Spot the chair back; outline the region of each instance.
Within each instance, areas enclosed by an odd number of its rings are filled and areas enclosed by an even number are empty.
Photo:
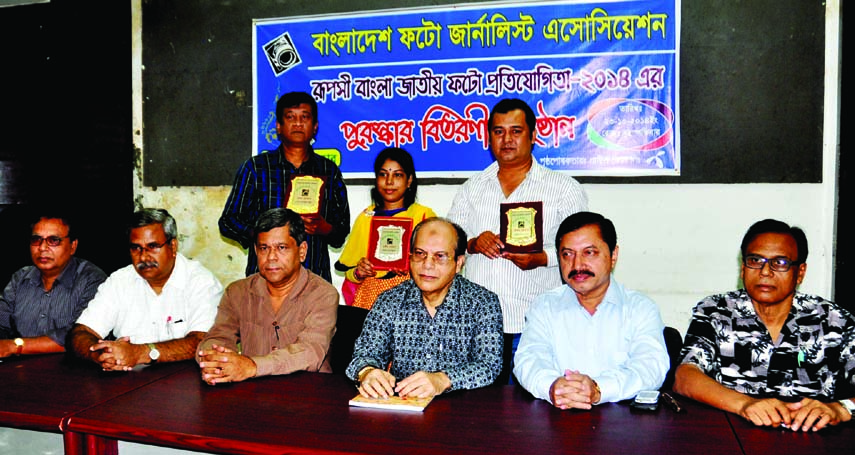
[[[512,346],[514,334],[503,333],[502,369],[499,375],[493,384],[500,385],[508,385],[512,374]]]
[[[330,348],[330,363],[333,373],[338,374],[344,374],[347,367],[352,359],[354,350],[355,341],[361,333],[364,321],[369,311],[365,309],[361,308],[344,305],[339,305],[337,315],[336,332],[333,337]]]
[[[683,340],[679,331],[675,328],[666,326],[663,332],[664,338],[670,361],[670,367],[665,380],[661,389],[663,391],[669,391],[672,389],[674,382],[676,369],[680,361],[680,353],[682,348]]]

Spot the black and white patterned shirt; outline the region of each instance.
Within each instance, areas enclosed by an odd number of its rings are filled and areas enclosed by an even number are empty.
[[[360,370],[367,366],[384,368],[392,361],[390,373],[399,381],[419,371],[432,372],[442,371],[449,377],[451,384],[450,390],[470,389],[491,385],[499,374],[502,366],[503,333],[501,309],[497,295],[457,274],[443,303],[437,307],[434,317],[430,316],[423,302],[421,292],[411,279],[381,294],[368,315],[355,346],[354,357],[346,371],[347,376],[355,381]]]
[[[744,394],[763,397],[810,397],[823,400],[835,399],[836,390],[845,388],[841,381],[855,384],[855,319],[848,311],[820,297],[799,293],[795,294],[790,314],[781,330],[778,343],[774,342],[765,326],[756,314],[750,298],[745,289],[704,298],[695,308],[681,355],[683,363],[693,364],[723,385]]]

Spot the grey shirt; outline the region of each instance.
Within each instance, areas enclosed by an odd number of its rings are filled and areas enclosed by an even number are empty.
[[[100,269],[89,261],[72,257],[49,291],[45,292],[41,279],[41,271],[34,266],[28,266],[16,271],[0,297],[0,339],[47,336],[59,345],[64,346],[67,333],[93,297],[101,283],[105,281],[107,275]]]

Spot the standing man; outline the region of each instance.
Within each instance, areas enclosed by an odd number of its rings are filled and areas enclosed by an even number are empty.
[[[402,397],[429,397],[448,391],[484,387],[494,382],[502,367],[502,345],[501,310],[496,294],[458,275],[465,261],[466,234],[461,228],[441,218],[429,218],[416,226],[411,239],[410,267],[411,279],[381,294],[365,320],[362,332],[356,342],[353,358],[346,371],[348,377],[358,382],[360,394],[366,397],[388,397],[396,394]]]
[[[470,238],[467,247],[469,258],[465,272],[468,278],[498,294],[502,307],[505,333],[514,334],[514,351],[523,327],[525,314],[536,296],[562,284],[556,269],[558,262],[553,242],[558,226],[567,216],[587,209],[587,196],[579,183],[569,176],[548,169],[534,161],[532,154],[536,133],[536,120],[534,112],[526,103],[518,99],[502,99],[491,111],[488,123],[491,149],[496,161],[485,170],[467,180],[455,196],[448,218],[462,226]],[[543,250],[537,253],[518,254],[502,251],[505,246],[500,237],[500,204],[504,203],[541,201],[543,209],[542,220]]]
[[[189,260],[178,252],[177,230],[175,219],[164,209],[143,209],[133,214],[129,228],[130,250],[132,264],[113,273],[104,283],[72,329],[70,340],[75,355],[99,364],[104,370],[128,371],[138,364],[178,361],[193,358],[197,346],[213,323],[223,288],[218,280],[198,262]],[[111,332],[116,341],[107,341]]]
[[[261,214],[271,208],[286,207],[294,176],[315,176],[324,180],[319,213],[302,216],[307,235],[307,251],[304,266],[331,283],[330,261],[328,247],[341,247],[350,230],[350,215],[346,188],[338,167],[330,160],[315,154],[311,145],[318,128],[317,102],[308,94],[303,92],[291,92],[285,94],[276,102],[276,130],[281,143],[278,149],[262,153],[247,160],[238,171],[232,190],[219,221],[220,232],[224,236],[234,240],[249,251],[246,275],[250,275],[258,271],[251,229]]]
[[[68,217],[61,214],[45,213],[31,226],[30,251],[33,265],[24,267],[14,274],[0,297],[0,358],[12,355],[64,352],[66,335],[80,314],[94,296],[99,286],[106,278],[106,274],[93,263],[74,257],[79,242]]]
[[[738,415],[759,426],[788,427],[794,431],[814,431],[852,419],[855,408],[852,393],[855,382],[855,318],[850,312],[820,297],[795,291],[805,276],[808,242],[802,230],[777,220],[767,219],[751,225],[741,243],[743,289],[705,298],[695,307],[682,350],[682,364],[677,368],[674,388],[678,393]]]
[[[196,358],[201,368],[202,380],[211,385],[224,382],[235,382],[258,376],[286,374],[301,370],[331,372],[328,357],[330,343],[335,330],[339,296],[333,286],[301,265],[307,253],[306,235],[301,217],[289,209],[277,208],[263,213],[254,227],[254,246],[258,262],[259,273],[229,285],[219,306],[216,322],[199,346]]]
[[[656,390],[662,385],[670,365],[663,335],[664,326],[657,305],[646,296],[623,287],[611,275],[618,258],[616,233],[612,222],[598,213],[578,212],[563,221],[556,234],[561,276],[566,284],[538,296],[526,317],[526,323],[516,356],[514,372],[521,385],[538,398],[549,400],[556,407],[562,409],[590,409],[593,405],[632,398],[643,390]]]

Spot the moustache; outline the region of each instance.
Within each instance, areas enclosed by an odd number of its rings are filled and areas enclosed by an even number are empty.
[[[583,275],[587,275],[591,277],[595,277],[594,273],[588,270],[572,270],[568,275],[568,279],[571,279],[576,276],[581,274]]]
[[[136,270],[142,271],[151,268],[157,268],[159,265],[157,261],[147,261],[149,262],[142,261],[134,266],[138,269]]]

